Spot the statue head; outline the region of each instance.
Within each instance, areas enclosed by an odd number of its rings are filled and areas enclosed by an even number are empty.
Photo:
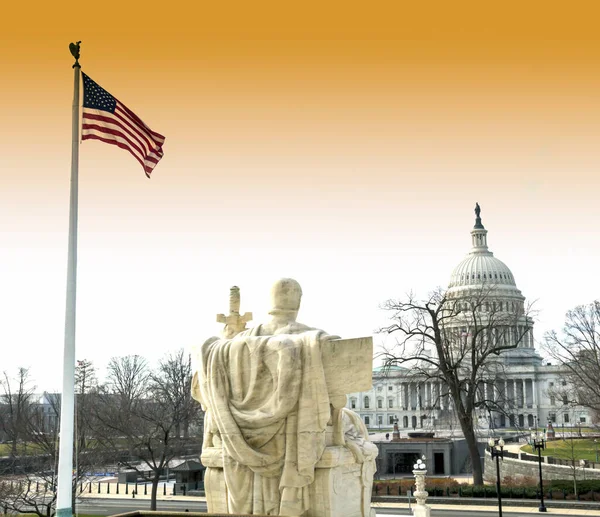
[[[300,285],[296,280],[289,278],[282,278],[275,282],[271,289],[271,307],[268,314],[276,317],[280,317],[294,321],[299,310],[302,293]]]

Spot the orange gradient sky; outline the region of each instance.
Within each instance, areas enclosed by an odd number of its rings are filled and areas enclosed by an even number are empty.
[[[295,276],[305,288],[300,320],[345,337],[370,334],[386,320],[377,305],[412,289],[422,294],[447,282],[453,268],[469,250],[475,200],[480,203],[491,250],[512,269],[521,291],[540,311],[534,336],[561,325],[566,310],[599,297],[600,217],[597,206],[600,188],[600,40],[594,2],[490,3],[431,2],[345,3],[183,2],[133,4],[110,2],[63,6],[44,2],[4,8],[0,29],[2,152],[0,159],[0,309],[3,315],[0,338],[5,353],[0,371],[28,365],[39,387],[49,389],[60,387],[65,297],[73,71],[68,42],[82,40],[81,69],[166,137],[165,156],[148,181],[132,156],[115,147],[88,140],[81,145],[77,357],[91,359],[101,368],[112,355],[139,353],[154,361],[169,349],[188,348],[218,331],[214,314],[227,310],[228,288],[235,284],[242,288],[242,310],[253,311],[257,322],[265,317],[269,284],[279,276]]]

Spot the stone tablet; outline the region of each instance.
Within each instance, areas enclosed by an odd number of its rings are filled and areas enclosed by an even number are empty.
[[[321,352],[328,393],[331,398],[345,395],[356,392],[369,391],[372,387],[372,368],[373,346],[372,337],[360,337],[362,338],[340,339],[323,342]]]

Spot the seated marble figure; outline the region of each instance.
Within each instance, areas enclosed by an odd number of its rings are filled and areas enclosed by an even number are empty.
[[[370,339],[344,340],[296,321],[302,294],[300,286],[294,279],[280,279],[271,289],[270,321],[226,338],[213,337],[205,341],[196,353],[197,371],[194,377],[192,392],[205,411],[202,461],[207,468],[205,486],[209,512],[316,517],[339,515],[366,517],[371,515],[370,500],[377,448],[368,439],[368,433],[359,416],[344,408],[346,401],[345,392],[358,391],[371,382],[372,343]],[[363,386],[351,386],[353,376],[362,379]],[[229,326],[226,336],[234,334]],[[348,363],[343,362],[348,350]]]

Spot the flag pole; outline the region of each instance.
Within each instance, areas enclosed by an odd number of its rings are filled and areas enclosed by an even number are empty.
[[[69,225],[66,304],[64,350],[63,359],[63,386],[61,400],[59,455],[56,517],[72,517],[73,466],[74,422],[75,397],[74,395],[75,359],[76,302],[78,195],[79,133],[79,101],[80,67],[80,42],[70,44],[70,51],[76,61],[73,65],[74,73],[74,92],[72,108],[72,146]]]

